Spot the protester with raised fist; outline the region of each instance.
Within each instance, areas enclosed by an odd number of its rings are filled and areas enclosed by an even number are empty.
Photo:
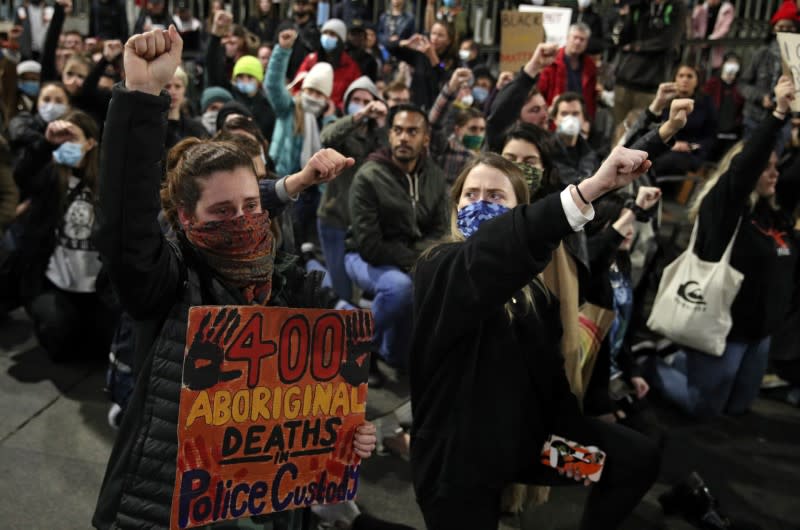
[[[122,306],[136,321],[136,362],[140,373],[113,450],[93,520],[95,528],[169,528],[176,472],[178,407],[182,372],[173,368],[183,364],[188,305],[235,305],[260,304],[291,307],[330,307],[335,299],[329,292],[308,284],[304,272],[275,250],[268,213],[262,210],[259,188],[251,158],[231,143],[186,139],[170,151],[163,189],[161,168],[169,98],[162,88],[172,79],[181,58],[182,42],[174,25],[169,28],[132,36],[125,45],[126,84],[115,88],[108,114],[104,144],[96,243]],[[303,170],[319,181],[334,177],[354,162],[330,149],[313,154]],[[356,454],[367,458],[375,447],[374,427],[366,423],[357,430],[353,443]],[[177,237],[174,243],[167,242],[157,219],[162,207]],[[243,245],[232,248],[224,242],[236,233]]]

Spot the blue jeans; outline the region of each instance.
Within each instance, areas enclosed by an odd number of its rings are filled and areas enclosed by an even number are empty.
[[[318,219],[317,224],[319,239],[321,247],[332,284],[334,290],[341,299],[348,300],[352,300],[352,284],[345,268],[345,264],[344,260],[346,251],[345,246],[346,230],[327,224],[323,220]]]
[[[373,296],[372,309],[375,328],[374,340],[379,346],[379,352],[386,362],[395,367],[403,367],[407,366],[409,340],[412,329],[412,281],[409,275],[394,266],[374,266],[364,261],[358,253],[351,252],[345,255],[345,265],[348,276],[364,291]]]
[[[648,368],[648,378],[661,393],[690,415],[701,417],[717,416],[723,413],[735,415],[745,413],[758,396],[762,379],[767,367],[770,337],[751,343],[729,341],[722,356],[716,357],[691,350],[678,351],[671,366],[658,357],[651,358]]]

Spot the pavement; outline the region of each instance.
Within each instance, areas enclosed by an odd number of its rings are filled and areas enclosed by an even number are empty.
[[[32,335],[30,323],[20,310],[0,325],[0,526],[0,530],[88,529],[115,434],[106,421],[109,402],[103,391],[105,362],[52,364]],[[762,530],[800,529],[800,460],[796,456],[800,432],[800,409],[760,398],[752,412],[742,418],[723,418],[703,423],[690,422],[663,404],[654,404],[659,417],[668,430],[660,479],[622,528],[627,530],[658,529],[688,530],[694,528],[676,517],[664,517],[656,500],[658,495],[694,470],[700,471],[724,511],[737,521]],[[363,511],[419,529],[424,527],[410,484],[409,462],[392,455],[376,455],[364,464],[358,501]],[[559,530],[577,528],[587,489],[578,486],[553,489],[549,503],[503,518],[500,529]],[[370,389],[367,416],[380,418],[405,401],[407,386],[388,369],[389,382],[384,389]]]

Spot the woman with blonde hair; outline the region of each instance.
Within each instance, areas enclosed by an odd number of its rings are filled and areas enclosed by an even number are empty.
[[[413,419],[411,457],[414,488],[428,529],[497,528],[502,488],[508,483],[565,484],[588,480],[579,474],[560,477],[554,470],[537,463],[539,449],[551,433],[585,445],[595,445],[606,452],[608,464],[590,494],[580,528],[615,529],[633,509],[658,475],[658,450],[642,436],[623,427],[581,416],[565,375],[559,346],[560,326],[557,303],[538,278],[559,242],[593,217],[591,201],[640,177],[650,166],[646,153],[617,147],[592,178],[528,205],[528,184],[522,171],[514,164],[493,153],[478,155],[462,172],[452,187],[451,240],[432,249],[418,261],[414,278],[414,310],[416,325],[412,339],[410,374]]]
[[[696,416],[745,413],[756,399],[767,364],[771,336],[780,325],[789,307],[798,250],[792,236],[792,221],[790,215],[780,209],[775,201],[775,187],[778,179],[776,147],[794,96],[794,85],[790,77],[783,76],[775,87],[777,106],[762,122],[748,142],[735,145],[724,158],[715,174],[707,183],[691,209],[690,218],[697,223],[697,240],[694,250],[701,260],[718,261],[734,237],[730,265],[745,276],[731,308],[732,325],[722,356],[716,357],[688,349],[678,352],[671,365],[656,359],[650,366],[652,385],[687,413]]]

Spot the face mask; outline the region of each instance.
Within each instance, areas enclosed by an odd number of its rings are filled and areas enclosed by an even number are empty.
[[[48,123],[57,119],[67,113],[67,107],[65,104],[53,103],[44,103],[38,108],[38,113],[42,119]]]
[[[75,168],[78,167],[83,157],[83,151],[82,144],[73,142],[65,142],[58,147],[53,153],[53,159],[58,164]]]
[[[591,5],[592,1],[593,0],[578,0],[578,5],[579,7],[584,9]]]
[[[465,61],[469,60],[470,56],[470,51],[468,50],[459,50],[458,55],[461,61]]]
[[[352,102],[350,102],[347,107],[347,114],[350,115],[354,115],[360,111],[364,109],[364,105],[358,103]]]
[[[483,222],[492,219],[510,210],[502,205],[481,200],[470,204],[458,211],[457,216],[457,227],[464,237],[469,238],[475,233]]]
[[[581,130],[581,124],[579,119],[575,116],[567,116],[562,118],[558,126],[558,133],[565,136],[571,137],[575,137],[579,135]]]
[[[17,86],[20,91],[27,95],[31,97],[35,97],[38,95],[40,87],[40,81],[19,81]]]
[[[464,147],[471,150],[476,151],[480,148],[482,144],[484,139],[484,135],[464,135],[462,138],[462,143]]]
[[[216,133],[216,123],[219,111],[217,110],[210,110],[212,111],[207,111],[202,115],[201,120],[202,124],[207,131],[212,135]]]
[[[455,0],[443,0],[443,5],[446,7],[451,8],[455,6]]]
[[[474,99],[471,93],[464,96],[460,99],[460,101],[463,105],[468,107],[472,105],[474,103]]]
[[[254,81],[237,80],[235,83],[236,89],[240,92],[247,95],[252,95],[256,92],[257,88],[257,83]]]
[[[323,49],[328,52],[332,51],[336,49],[338,43],[338,39],[336,37],[324,34],[320,38],[320,43]]]
[[[323,111],[327,108],[327,101],[318,99],[308,94],[304,93],[301,96],[301,101],[304,112],[309,112],[315,115],[321,115]]]
[[[729,81],[733,80],[738,73],[740,69],[740,65],[735,62],[727,62],[723,64],[722,69],[721,76],[723,80]]]
[[[472,94],[475,101],[479,103],[483,103],[488,97],[489,93],[487,89],[479,86],[472,87]]]
[[[543,177],[543,169],[523,162],[515,162],[514,164],[522,171],[525,176],[531,196],[540,188]]]

